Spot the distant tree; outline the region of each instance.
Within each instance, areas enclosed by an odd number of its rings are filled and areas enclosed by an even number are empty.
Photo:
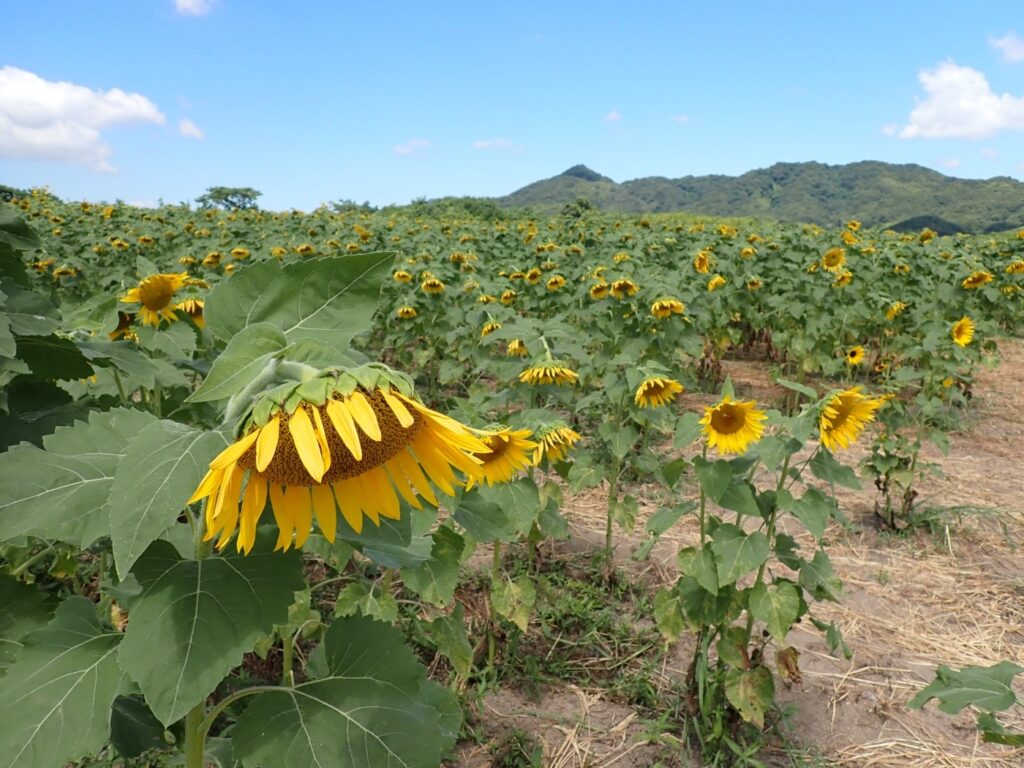
[[[565,218],[578,219],[582,217],[587,213],[595,210],[594,204],[588,199],[584,197],[577,197],[575,201],[565,204],[561,210],[560,215]]]
[[[1,184],[0,185],[0,202],[8,202],[15,198],[26,197],[31,194],[26,190],[16,188]]]
[[[196,198],[196,205],[201,208],[221,208],[226,210],[237,209],[243,210],[248,209],[253,209],[257,208],[256,199],[263,194],[252,188],[214,186],[207,189],[206,193]]]
[[[328,207],[336,213],[347,213],[352,212],[371,213],[377,210],[375,206],[371,205],[369,201],[365,201],[361,204],[349,199],[342,199],[328,203]]]

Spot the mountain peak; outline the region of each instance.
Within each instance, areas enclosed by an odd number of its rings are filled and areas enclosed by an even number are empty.
[[[607,181],[611,182],[612,180],[596,172],[582,164],[576,164],[559,175],[577,178],[586,181]]]

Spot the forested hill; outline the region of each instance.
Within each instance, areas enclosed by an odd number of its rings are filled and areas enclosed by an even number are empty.
[[[868,161],[832,166],[815,162],[780,163],[735,177],[722,175],[690,176],[679,178],[649,177],[618,183],[580,164],[557,176],[533,183],[495,201],[503,207],[530,207],[541,212],[555,212],[583,197],[600,209],[633,212],[684,211],[713,216],[746,216],[815,223],[829,227],[856,218],[866,225],[911,230],[929,226],[942,234],[961,231],[978,233],[1024,227],[1024,184],[1006,176],[983,180],[956,179],[917,165]]]

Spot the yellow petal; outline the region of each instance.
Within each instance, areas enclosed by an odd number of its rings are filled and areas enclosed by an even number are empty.
[[[389,389],[380,389],[379,391],[383,398],[394,414],[402,428],[409,428],[414,422],[414,418],[401,400],[393,395]]]
[[[355,424],[347,406],[336,400],[329,400],[326,407],[328,416],[339,436],[356,461],[362,461],[362,450]]]
[[[259,430],[259,434],[256,444],[256,469],[261,472],[265,470],[272,460],[278,444],[280,428],[280,414],[273,417],[266,425]]]
[[[316,485],[311,487],[312,504],[321,533],[329,542],[333,543],[336,536],[337,514],[335,500],[330,485]]]
[[[291,543],[294,526],[294,522],[289,507],[286,502],[285,492],[284,488],[276,484],[269,484],[269,494],[271,501],[272,509],[279,532],[278,538],[274,550],[287,550]]]
[[[222,549],[228,542],[236,529],[239,515],[239,497],[241,493],[241,488],[245,472],[236,466],[230,474],[221,514],[217,516],[216,522],[221,529],[221,535],[216,545],[217,549]]]
[[[210,469],[224,469],[230,464],[235,463],[252,445],[257,439],[259,434],[259,430],[254,430],[241,438],[229,446],[210,462]]]
[[[361,532],[362,528],[362,512],[360,506],[355,501],[356,496],[351,489],[349,481],[339,481],[332,486],[338,506],[350,528],[357,534]]]
[[[421,510],[422,504],[413,491],[409,481],[406,477],[398,463],[391,459],[385,466],[392,485],[398,492],[406,502],[416,509]]]
[[[398,520],[401,516],[401,507],[393,486],[383,468],[379,467],[365,474],[367,483],[372,489],[375,497],[378,501],[380,515],[390,519]]]
[[[267,497],[267,483],[265,479],[254,474],[250,478],[243,497],[239,526],[239,534],[236,544],[237,550],[246,554],[250,552],[254,545],[257,524],[265,506]]]
[[[376,416],[371,405],[363,393],[357,390],[349,396],[348,402],[349,410],[355,421],[363,432],[374,441],[380,441],[382,436]]]
[[[299,406],[288,422],[288,428],[293,440],[297,452],[304,466],[310,475],[315,481],[319,482],[326,471],[318,441],[310,418],[304,407]]]
[[[331,463],[331,456],[324,426],[321,416],[317,408],[313,408],[312,411],[314,430],[319,445],[325,473],[330,469]]]
[[[219,486],[223,475],[223,471],[210,469],[207,472],[190,499],[185,503],[188,505],[208,496]]]
[[[296,548],[302,547],[310,534],[312,527],[312,516],[313,512],[309,488],[303,486],[291,486],[286,489],[285,499],[290,508],[295,524],[296,532],[294,544]]]
[[[429,482],[415,459],[404,448],[393,458],[405,476],[419,494],[425,498],[432,506],[437,506],[438,502]]]

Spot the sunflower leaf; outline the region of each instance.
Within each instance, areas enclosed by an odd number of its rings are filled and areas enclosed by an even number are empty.
[[[4,490],[4,497],[0,504],[0,540],[29,535],[69,542],[84,548],[109,532],[109,520],[106,506],[115,473],[132,437],[156,419],[146,412],[126,409],[118,409],[104,413],[92,412],[88,421],[60,428],[42,440],[44,448],[22,444],[0,455],[0,485]]]
[[[150,543],[171,527],[202,478],[211,459],[228,444],[222,433],[201,431],[169,420],[161,420],[148,425],[128,444],[125,456],[116,470],[109,497],[110,526],[114,558],[119,578],[123,580]]]
[[[381,285],[394,260],[395,252],[376,252],[303,261],[282,266],[276,261],[268,261],[243,269],[216,287],[208,296],[204,313],[209,328],[222,339],[230,339],[249,325],[264,322],[277,326],[291,342],[307,338],[344,347],[355,336],[369,328],[377,306]]]
[[[430,559],[413,568],[402,569],[403,582],[426,602],[442,606],[447,604],[452,600],[459,575],[459,567],[465,544],[464,538],[450,527],[441,526],[432,535],[433,542]]]
[[[290,688],[261,694],[245,709],[232,733],[235,755],[248,768],[271,765],[343,765],[349,768],[426,768],[440,764],[442,755],[452,744],[461,720],[452,693],[426,680],[426,671],[405,644],[400,631],[362,616],[336,620],[327,632],[322,648],[315,653],[325,674],[318,679]]]
[[[1008,661],[1003,661],[989,667],[969,666],[956,670],[943,666],[936,668],[936,678],[907,704],[911,708],[920,708],[933,698],[939,700],[939,709],[946,714],[954,714],[971,705],[990,711],[1008,710],[1017,700],[1013,687],[1013,679],[1024,671],[1024,667]]]
[[[53,612],[53,606],[47,593],[8,576],[0,576],[0,677],[14,660],[22,645],[21,640],[30,632],[46,624]]]
[[[0,765],[4,768],[33,768],[37,766],[62,765],[100,749],[109,735],[111,705],[126,681],[115,660],[121,634],[106,631],[99,625],[94,605],[82,597],[70,597],[59,606],[53,619],[48,625],[28,635],[15,663],[0,681],[0,721],[5,725],[0,731]]]
[[[229,398],[241,391],[276,357],[287,347],[287,341],[282,331],[271,323],[256,323],[243,329],[231,338],[226,348],[215,361],[199,389],[187,399],[192,402],[205,402]]]
[[[253,554],[210,557],[200,561],[182,559],[171,543],[159,539],[137,560],[132,571],[144,589],[132,607],[131,617],[117,658],[121,666],[139,686],[155,716],[167,726],[177,720],[208,695],[275,624],[286,624],[295,592],[304,587],[299,552],[269,553],[269,543],[260,539]]]

